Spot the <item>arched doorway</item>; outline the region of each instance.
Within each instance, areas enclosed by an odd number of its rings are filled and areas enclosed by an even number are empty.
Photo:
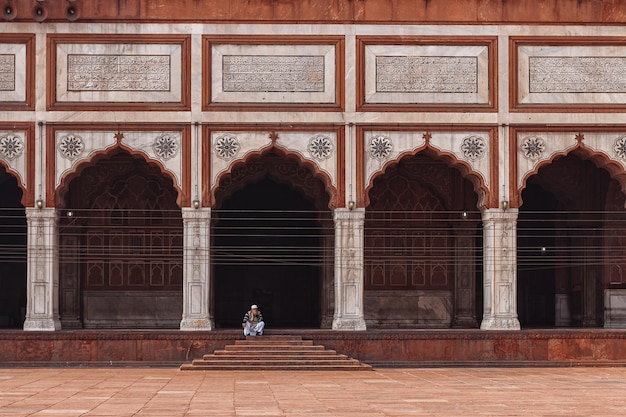
[[[404,157],[375,180],[369,194],[370,203],[366,210],[365,233],[365,316],[368,327],[380,328],[477,327],[475,299],[482,287],[478,285],[481,254],[476,245],[480,234],[480,214],[477,208],[478,197],[471,182],[463,177],[460,172],[437,159],[436,155],[426,151],[413,156]]]
[[[22,193],[15,177],[7,172],[1,163],[0,165],[0,328],[21,328],[25,318],[27,282],[27,227],[25,210],[21,203]]]
[[[126,152],[118,152],[87,167],[68,184],[60,222],[60,312],[62,325],[66,328],[76,327],[95,328],[178,328],[182,314],[182,214],[176,203],[177,192],[170,178],[164,175],[156,166]]]
[[[332,318],[332,305],[328,305],[332,294],[333,227],[328,207],[329,197],[323,182],[307,167],[294,157],[289,157],[276,149],[248,159],[245,164],[236,165],[228,176],[223,178],[216,193],[216,208],[214,216],[212,255],[213,269],[213,316],[217,327],[239,327],[244,313],[252,302],[259,305],[269,326],[275,328],[319,327]]]
[[[527,327],[578,326],[600,327],[603,322],[603,289],[607,281],[605,261],[606,253],[617,249],[604,245],[606,216],[617,213],[606,211],[609,205],[609,189],[620,188],[606,170],[597,167],[593,162],[583,159],[585,155],[574,152],[556,159],[550,164],[540,168],[536,175],[529,177],[521,196],[523,203],[519,210],[518,229],[518,305],[520,324]],[[623,211],[623,206],[612,210]]]

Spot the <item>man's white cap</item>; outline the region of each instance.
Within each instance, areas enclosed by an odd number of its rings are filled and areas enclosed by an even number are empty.
[[[258,309],[258,306],[255,304],[254,303],[251,307],[251,309]]]

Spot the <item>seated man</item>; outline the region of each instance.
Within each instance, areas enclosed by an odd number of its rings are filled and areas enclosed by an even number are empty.
[[[262,336],[264,327],[265,324],[263,320],[262,314],[259,310],[257,305],[255,304],[251,306],[250,310],[244,315],[242,325],[244,332],[244,336]]]

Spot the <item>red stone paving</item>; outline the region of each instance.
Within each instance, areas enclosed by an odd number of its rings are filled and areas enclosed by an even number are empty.
[[[0,416],[93,416],[168,416],[350,416],[367,417],[402,416],[626,416],[626,368],[447,368],[425,369],[378,369],[372,372],[280,372],[232,371],[182,372],[177,369],[120,368],[42,369],[0,369]]]

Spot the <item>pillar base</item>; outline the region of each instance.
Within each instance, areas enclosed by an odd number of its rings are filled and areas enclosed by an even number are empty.
[[[208,319],[183,319],[180,324],[180,330],[187,331],[209,331],[214,330],[215,326],[212,320]]]
[[[349,331],[366,331],[366,326],[365,322],[363,318],[348,319],[344,318],[334,318],[332,325],[332,330]]]
[[[61,322],[57,319],[53,319],[47,318],[37,319],[27,318],[24,323],[23,328],[24,331],[55,331],[61,329]]]
[[[520,322],[517,318],[509,317],[496,318],[494,317],[487,317],[489,318],[484,318],[481,324],[481,330],[521,330]]]
[[[457,329],[469,328],[473,328],[474,329],[478,327],[478,323],[475,317],[456,317],[453,319],[452,326],[450,327]]]

